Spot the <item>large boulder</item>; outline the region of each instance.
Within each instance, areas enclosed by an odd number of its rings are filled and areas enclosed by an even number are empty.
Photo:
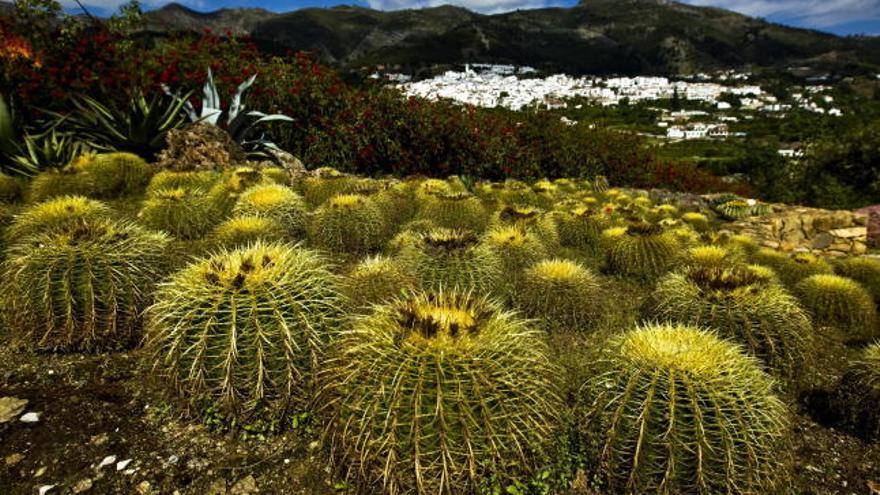
[[[230,168],[245,162],[247,157],[242,149],[225,130],[217,126],[204,123],[195,123],[168,132],[166,139],[167,147],[159,153],[157,164],[160,168],[181,171],[221,170]]]

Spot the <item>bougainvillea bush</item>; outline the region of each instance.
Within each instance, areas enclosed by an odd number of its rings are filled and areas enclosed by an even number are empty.
[[[182,93],[201,88],[210,68],[222,93],[230,93],[251,75],[260,74],[249,99],[250,108],[290,115],[296,121],[272,126],[270,136],[282,148],[298,156],[310,167],[331,166],[345,171],[373,175],[379,174],[444,176],[455,174],[493,179],[515,178],[605,176],[613,183],[644,187],[665,186],[701,192],[736,188],[705,172],[678,164],[658,162],[639,136],[582,125],[568,126],[547,112],[526,113],[473,107],[406,97],[397,91],[371,82],[356,86],[344,82],[340,74],[300,52],[282,57],[264,55],[251,40],[224,33],[187,34],[160,39],[129,34],[112,23],[46,23],[23,26],[11,17],[0,17],[0,93],[11,97],[28,125],[37,129],[51,111],[62,117],[74,110],[73,101],[82,94],[122,108],[139,94],[162,94],[162,85]]]

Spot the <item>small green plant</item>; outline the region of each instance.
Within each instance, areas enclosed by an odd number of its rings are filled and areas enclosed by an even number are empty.
[[[682,273],[672,273],[661,279],[654,290],[650,316],[659,320],[715,329],[723,336],[739,343],[752,354],[759,358],[777,373],[787,377],[795,376],[803,363],[812,339],[812,326],[808,315],[793,296],[780,286],[741,265],[702,264],[693,266]]]
[[[37,349],[90,352],[130,347],[139,340],[141,314],[149,300],[150,290],[163,271],[165,251],[168,241],[164,235],[146,231],[135,225],[99,218],[81,218],[46,232],[34,234],[10,246],[3,270],[6,286],[4,297],[14,327],[30,345]]]
[[[310,251],[284,245],[258,243],[244,249],[219,251],[209,258],[197,260],[160,285],[156,293],[156,303],[147,310],[146,346],[154,372],[195,411],[203,412],[214,406],[229,418],[246,419],[256,410],[269,410],[268,417],[282,417],[293,406],[305,406],[313,391],[313,374],[324,347],[340,316],[337,282],[322,258]]]
[[[239,216],[257,216],[271,219],[279,223],[287,232],[291,239],[305,239],[308,222],[308,213],[306,205],[302,197],[290,188],[276,184],[261,184],[251,187],[242,193],[233,209],[233,214]]]
[[[333,197],[315,211],[309,227],[309,239],[314,246],[338,253],[365,254],[379,250],[386,241],[386,227],[381,212],[376,204],[369,198],[360,195],[344,194]]]
[[[595,328],[601,314],[603,290],[599,278],[588,269],[577,262],[559,259],[539,261],[526,269],[517,286],[515,297],[516,304],[527,316],[538,319],[546,329],[553,331],[564,331],[587,332]]]
[[[765,215],[772,212],[772,208],[768,205],[759,202],[755,200],[738,199],[734,199],[717,205],[715,209],[722,217],[728,220],[741,220],[749,217],[756,216]]]
[[[598,466],[607,492],[626,494],[659,493],[663,494],[784,493],[788,477],[785,446],[789,422],[787,409],[774,393],[774,383],[753,357],[744,354],[739,347],[718,338],[712,333],[684,326],[654,325],[638,328],[611,340],[600,363],[601,372],[585,386],[591,416],[585,419],[588,432],[598,439]]]
[[[606,231],[607,255],[607,262],[609,270],[613,273],[628,277],[647,280],[653,280],[671,270],[681,259],[681,243],[672,233],[666,232],[659,226],[643,223],[629,225],[623,233]]]
[[[833,275],[820,274],[808,277],[796,285],[795,290],[805,308],[812,314],[815,324],[835,328],[843,332],[846,341],[858,341],[870,339],[877,336],[877,314],[874,302],[870,294],[861,285],[849,278]]]
[[[484,295],[495,289],[500,273],[500,260],[481,244],[478,236],[474,232],[452,229],[436,228],[425,233],[417,235],[411,242],[404,245],[399,255],[404,265],[416,275],[419,285],[427,290],[448,290],[452,289],[471,290]]]
[[[356,319],[334,344],[332,358],[324,375],[328,410],[332,411],[330,434],[335,455],[348,483],[364,493],[476,493],[484,480],[491,478],[514,480],[536,472],[557,426],[560,403],[553,380],[554,367],[540,332],[492,302],[461,292],[421,293],[392,302]]]
[[[343,281],[343,292],[355,308],[365,308],[372,305],[385,303],[416,288],[416,281],[414,275],[398,260],[385,256],[377,255],[362,260],[351,269]]]

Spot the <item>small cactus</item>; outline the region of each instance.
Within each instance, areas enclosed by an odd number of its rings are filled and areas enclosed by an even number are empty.
[[[41,202],[60,196],[80,196],[91,197],[92,187],[90,177],[70,167],[62,169],[49,169],[38,174],[30,183],[25,195],[28,202],[34,203]]]
[[[309,228],[309,238],[314,246],[333,252],[351,254],[365,254],[379,250],[384,245],[386,238],[386,228],[381,212],[376,204],[369,198],[358,195],[345,194],[332,197],[314,212]]]
[[[147,310],[146,346],[155,373],[196,411],[218,408],[226,417],[245,418],[255,411],[267,411],[281,417],[291,406],[303,406],[314,391],[314,371],[325,344],[338,323],[340,298],[335,276],[330,273],[322,258],[310,251],[284,245],[258,243],[239,250],[221,250],[209,258],[197,260],[160,285],[156,293],[156,303]]]
[[[519,280],[515,294],[516,305],[529,317],[537,319],[550,331],[566,330],[580,332],[585,332],[595,328],[601,313],[603,292],[599,278],[588,269],[577,262],[559,259],[539,261],[527,269]]]
[[[835,264],[835,270],[837,274],[850,278],[858,282],[869,291],[874,299],[875,303],[880,303],[880,260],[863,257],[855,257],[841,260]]]
[[[78,161],[77,166],[82,174],[86,174],[91,185],[90,197],[101,198],[115,198],[135,194],[143,193],[152,176],[152,171],[145,161],[136,155],[123,152],[116,152],[103,154],[88,155],[88,159]]]
[[[500,273],[500,261],[485,246],[480,244],[478,236],[470,231],[437,228],[418,236],[413,242],[405,245],[399,256],[402,261],[417,277],[420,286],[428,290],[440,290],[457,288],[463,290],[472,290],[483,295],[495,289]]]
[[[681,220],[693,228],[696,232],[703,233],[709,231],[710,227],[710,223],[707,216],[698,212],[687,212],[681,215]]]
[[[164,189],[156,191],[146,198],[138,215],[139,221],[149,228],[167,232],[180,239],[189,240],[200,239],[213,229],[223,218],[208,200],[205,191],[198,189],[181,187],[172,189]]]
[[[232,211],[234,216],[255,216],[269,218],[280,224],[292,239],[302,239],[306,236],[308,221],[308,214],[305,202],[302,197],[288,187],[276,184],[262,184],[250,188],[242,193]]]
[[[653,318],[717,330],[723,336],[737,342],[783,376],[792,377],[800,369],[811,341],[812,327],[809,317],[793,296],[780,286],[741,265],[705,264],[695,265],[681,273],[670,274],[660,280],[653,294],[654,301],[650,313]]]
[[[417,218],[432,220],[438,227],[466,229],[479,233],[485,229],[489,221],[489,215],[479,199],[467,193],[453,193],[449,194],[436,194],[427,196],[423,201]]]
[[[858,341],[870,339],[877,336],[877,314],[874,302],[870,294],[861,285],[849,278],[833,275],[820,274],[808,277],[796,285],[795,290],[806,309],[811,313],[816,324],[839,329],[844,335],[846,341]]]
[[[600,478],[609,493],[629,494],[658,493],[662,494],[783,493],[788,477],[785,446],[789,423],[786,406],[775,396],[773,380],[763,372],[755,359],[743,353],[739,347],[718,338],[712,333],[684,326],[660,325],[642,327],[611,339],[599,367],[602,371],[584,388],[592,402],[592,419],[588,423],[590,433],[598,437]]]
[[[652,280],[671,270],[680,260],[681,243],[673,234],[666,232],[660,227],[644,223],[638,223],[628,227],[623,234],[608,237],[607,261],[608,267],[612,273],[633,278]]]
[[[19,180],[1,172],[0,173],[0,203],[11,203],[19,201],[23,195],[23,190],[22,185]]]
[[[167,238],[161,234],[145,231],[136,225],[99,218],[83,218],[42,233],[32,235],[11,246],[3,268],[5,284],[4,297],[15,330],[21,333],[28,343],[37,349],[90,352],[130,347],[138,341],[140,334],[140,316],[149,299],[150,288],[162,274]]]
[[[146,192],[148,196],[152,195],[162,190],[179,188],[197,190],[208,191],[220,179],[220,174],[212,171],[191,171],[185,172],[164,170],[154,175],[147,186]]]
[[[720,246],[708,245],[703,245],[690,248],[687,252],[687,261],[690,265],[706,267],[725,267],[740,263],[744,260],[736,252],[732,252]]]
[[[602,231],[610,226],[607,218],[590,208],[580,207],[569,211],[559,212],[555,214],[559,234],[560,244],[565,247],[591,251],[598,251]]]
[[[333,412],[329,430],[335,457],[358,492],[391,494],[408,493],[430,494],[477,493],[482,483],[488,478],[515,479],[535,472],[554,432],[561,403],[553,383],[554,368],[540,332],[493,303],[461,292],[416,294],[393,302],[355,320],[333,345],[332,359],[324,376],[328,409]]]
[[[308,177],[303,180],[300,185],[302,194],[307,203],[313,207],[318,207],[328,200],[337,195],[349,193],[357,182],[356,178],[346,175],[334,170],[318,177]]]
[[[80,196],[67,196],[56,198],[30,206],[15,217],[6,232],[6,238],[11,244],[37,234],[52,232],[60,228],[65,228],[79,221],[92,219],[107,218],[111,216],[111,209],[100,201],[90,199]]]
[[[513,225],[491,228],[483,237],[482,243],[492,255],[500,261],[500,282],[505,285],[504,289],[508,292],[513,291],[524,269],[547,256],[547,251],[539,238],[535,234],[517,226]]]
[[[342,291],[355,308],[364,308],[374,304],[382,304],[416,288],[416,281],[414,275],[399,261],[393,258],[379,255],[366,258],[352,268],[342,282]]]
[[[505,206],[493,216],[492,223],[493,226],[504,225],[512,225],[517,226],[533,233],[544,243],[545,248],[551,251],[557,249],[560,245],[560,236],[556,221],[553,216],[547,213],[543,210],[532,206],[518,206]]]
[[[216,245],[230,248],[243,247],[261,241],[266,243],[275,242],[283,242],[288,239],[287,232],[279,222],[271,218],[255,216],[236,216],[228,219],[217,226],[211,235],[211,239]]]
[[[875,441],[880,440],[880,341],[866,348],[859,358],[850,364],[833,399],[834,413],[839,417],[841,426],[869,441]]]
[[[808,253],[798,253],[791,255],[768,249],[761,249],[752,256],[755,263],[767,266],[776,271],[783,283],[791,288],[802,280],[812,275],[819,274],[833,274],[833,267],[822,258]]]

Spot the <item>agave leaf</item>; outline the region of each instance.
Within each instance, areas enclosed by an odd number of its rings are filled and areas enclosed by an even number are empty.
[[[7,105],[4,97],[0,94],[0,153],[7,154],[12,153],[14,150],[15,134],[13,114]]]
[[[229,124],[237,117],[240,112],[244,110],[244,106],[242,102],[244,97],[244,93],[250,88],[256,79],[257,75],[255,74],[239,85],[230,106],[227,124]]]

